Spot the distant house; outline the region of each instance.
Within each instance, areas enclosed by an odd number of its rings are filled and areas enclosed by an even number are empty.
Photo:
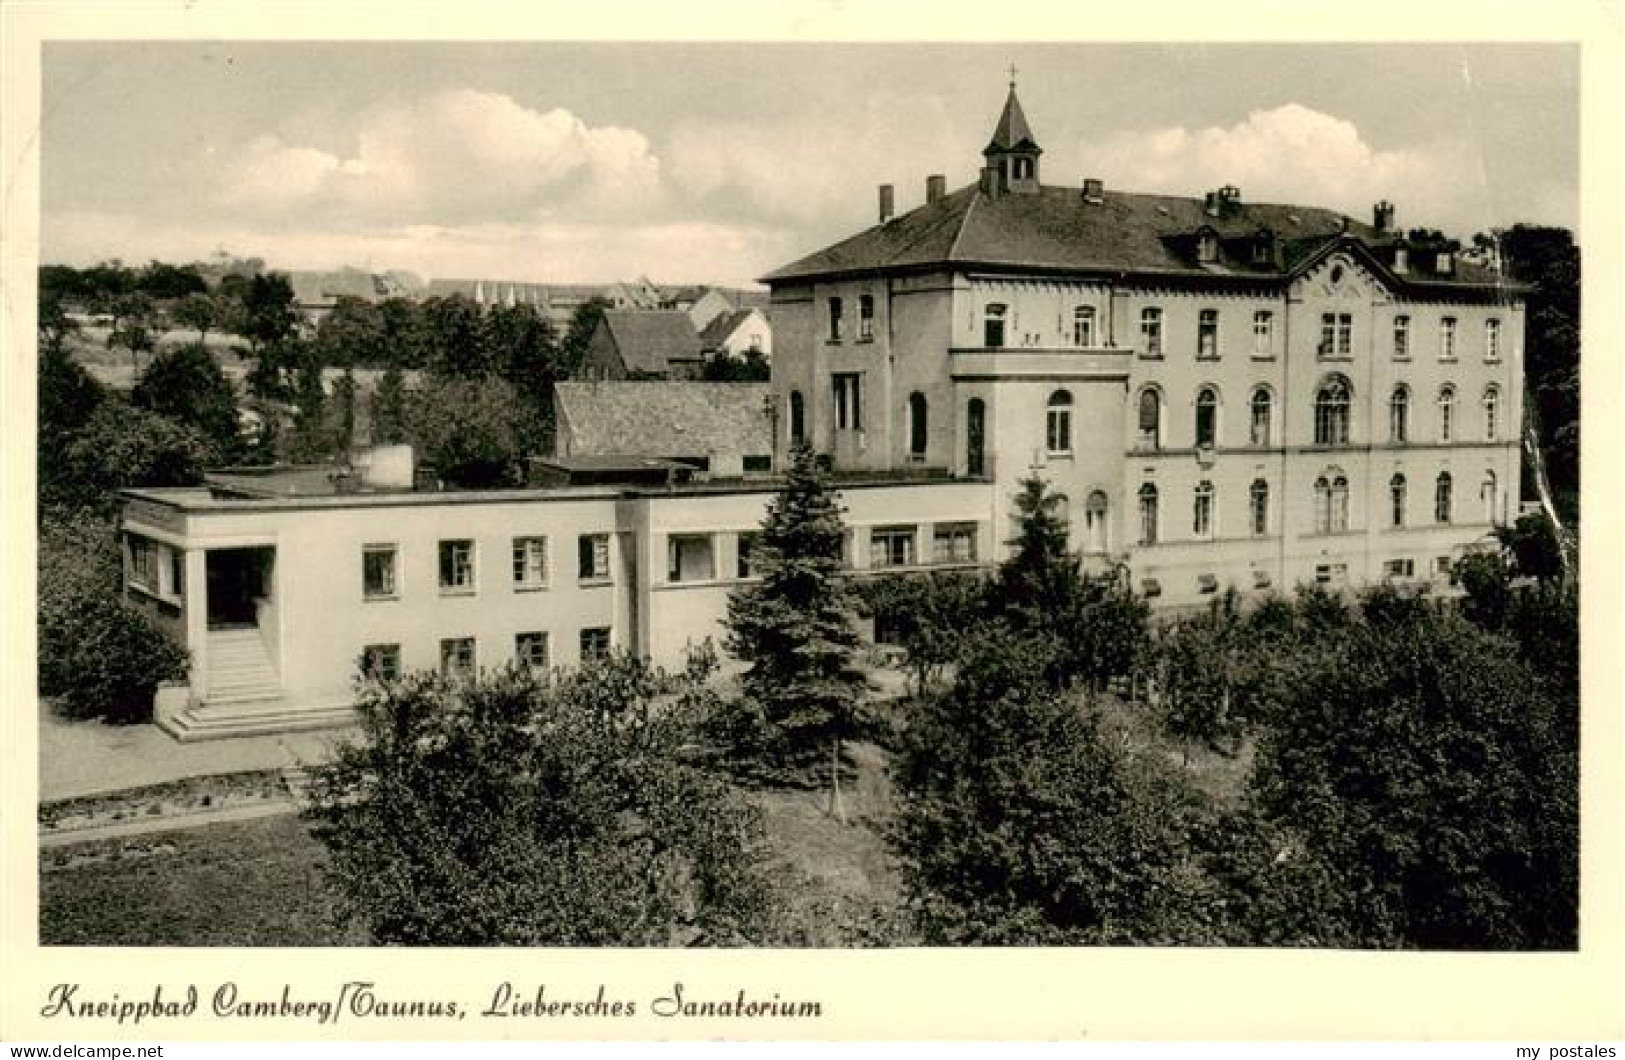
[[[688,313],[697,330],[703,330],[722,314],[748,308],[757,308],[765,312],[768,304],[768,292],[697,285],[667,288],[660,301],[660,308],[681,310]]]
[[[682,464],[717,478],[770,473],[773,435],[768,383],[724,383],[689,381],[653,381],[595,382],[572,381],[556,384],[557,431],[554,456],[567,463],[607,459],[651,459]]]
[[[771,329],[765,315],[756,307],[729,311],[718,316],[700,332],[701,352],[706,358],[722,352],[734,357],[744,357],[750,350],[760,353],[764,360],[770,360],[772,350]]]
[[[590,339],[583,365],[583,373],[588,378],[604,380],[623,380],[637,376],[675,379],[696,377],[703,363],[699,336],[686,314],[672,310],[606,310]]]
[[[598,284],[565,284],[497,279],[438,279],[430,281],[424,293],[426,297],[464,297],[482,306],[526,304],[534,306],[546,316],[556,331],[562,335],[570,325],[576,311],[590,300],[599,299],[616,309],[655,309],[660,307],[660,291],[645,277],[633,281]]]
[[[332,271],[295,270],[287,273],[294,295],[295,307],[307,325],[314,328],[328,315],[341,297],[349,297],[368,302],[378,302],[393,297],[403,297],[414,293],[400,273],[379,274],[350,268]]]

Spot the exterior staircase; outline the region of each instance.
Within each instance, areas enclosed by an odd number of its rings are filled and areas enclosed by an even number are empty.
[[[291,704],[284,698],[280,679],[257,628],[226,630],[211,630],[208,635],[206,696],[203,702],[190,701],[183,709],[159,713],[155,720],[158,727],[183,742],[342,727],[354,724],[356,718],[351,703],[310,706]]]

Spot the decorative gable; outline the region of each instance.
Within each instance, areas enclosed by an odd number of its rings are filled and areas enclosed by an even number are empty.
[[[1391,292],[1376,274],[1344,250],[1330,255],[1295,282],[1293,294],[1298,297],[1347,302],[1369,303],[1388,299]]]

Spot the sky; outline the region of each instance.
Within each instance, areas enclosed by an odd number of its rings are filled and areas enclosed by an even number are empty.
[[[405,269],[421,275],[587,283],[645,275],[659,283],[744,283],[875,222],[876,184],[895,184],[899,212],[921,204],[927,174],[945,173],[950,190],[973,182],[1016,66],[1017,91],[1041,148],[1044,183],[1070,185],[1098,176],[1112,189],[1194,195],[1231,183],[1248,199],[1333,207],[1365,220],[1379,198],[1395,202],[1400,226],[1440,228],[1457,237],[1518,222],[1578,224],[1579,50],[1572,44],[885,44],[50,42],[44,46],[41,115],[41,258],[48,263],[195,261],[219,252],[265,258],[273,267]]]

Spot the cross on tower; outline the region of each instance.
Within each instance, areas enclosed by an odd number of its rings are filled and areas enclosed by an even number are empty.
[[[1010,80],[1010,86],[1013,90],[1015,86],[1018,69],[1016,65],[1013,62],[1009,68]]]

